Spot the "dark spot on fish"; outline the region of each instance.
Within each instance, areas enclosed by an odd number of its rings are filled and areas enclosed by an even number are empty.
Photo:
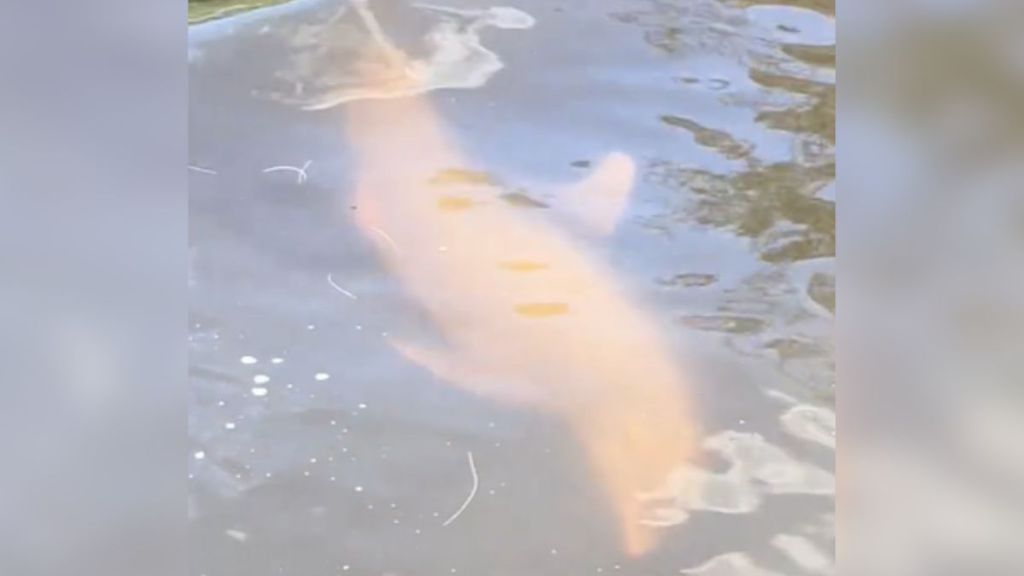
[[[575,168],[585,169],[591,167],[591,162],[588,160],[576,160],[578,161],[573,161],[570,165]]]
[[[438,199],[437,205],[440,210],[450,212],[462,211],[473,207],[476,203],[476,201],[470,198],[458,196],[443,196]]]
[[[799,29],[793,26],[782,24],[777,25],[777,27],[780,31],[782,31],[789,33],[799,33],[800,31]]]
[[[563,315],[569,313],[569,304],[561,302],[535,302],[529,303],[519,304],[515,306],[515,312],[520,315],[531,318],[542,318]]]
[[[501,194],[501,199],[510,204],[517,207],[530,208],[548,208],[549,205],[541,201],[535,199],[522,192],[513,192],[509,193]]]
[[[494,185],[495,182],[491,176],[485,172],[463,169],[445,169],[438,172],[429,180],[429,184],[438,186],[459,185]]]

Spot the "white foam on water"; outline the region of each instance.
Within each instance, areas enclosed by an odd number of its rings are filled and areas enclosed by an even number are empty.
[[[260,385],[268,383],[270,380],[269,376],[262,374],[258,374],[253,377],[253,383]]]
[[[260,397],[265,397],[268,393],[268,389],[265,387],[254,387],[250,389],[253,396]]]
[[[764,485],[766,492],[777,494],[798,494],[835,495],[835,480],[832,474],[815,466],[801,462],[793,458],[780,448],[768,442],[759,434],[734,431],[726,431],[709,439],[705,447],[720,453],[733,462],[733,468],[741,470],[739,475],[758,481]]]
[[[319,372],[314,375],[314,379],[317,381],[325,381],[329,379],[330,378],[330,374],[325,372]]]
[[[819,46],[826,46],[836,44],[836,23],[834,18],[810,9],[792,6],[772,5],[756,5],[747,8],[746,13],[748,18],[768,31],[771,36],[780,41]]]
[[[649,517],[644,520],[647,525],[664,527],[682,524],[688,520],[692,511],[710,511],[732,514],[743,514],[755,511],[761,504],[761,495],[752,483],[741,475],[741,469],[735,466],[725,473],[716,474],[692,465],[683,465],[675,470],[668,480],[663,490],[654,494],[643,495],[642,499],[653,503]]]
[[[679,573],[703,576],[782,576],[781,574],[757,566],[747,554],[736,552],[731,552],[716,556],[704,563],[693,568],[681,569]]]
[[[645,520],[645,524],[664,527],[685,523],[693,511],[708,511],[731,514],[745,514],[753,512],[759,508],[765,495],[790,494],[835,495],[835,480],[832,474],[815,466],[798,461],[777,446],[767,442],[760,434],[728,430],[707,438],[703,445],[705,450],[717,453],[730,463],[728,471],[716,473],[688,464],[682,465],[672,473],[661,490],[638,496],[649,505],[650,514]]]
[[[828,409],[809,405],[798,405],[791,408],[780,417],[780,421],[784,430],[796,437],[828,447],[834,450],[836,446],[836,416],[834,412]]]
[[[795,564],[807,572],[815,574],[828,575],[834,572],[834,561],[830,558],[811,541],[801,536],[785,534],[778,534],[772,538],[772,545],[783,553]]]
[[[291,55],[286,66],[275,73],[275,80],[283,83],[283,87],[270,90],[256,90],[254,94],[307,110],[322,110],[355,100],[405,97],[440,89],[470,89],[482,86],[505,65],[500,57],[481,43],[480,32],[489,27],[504,29],[529,29],[535,24],[535,19],[523,11],[508,7],[492,7],[484,9],[465,9],[418,3],[411,6],[435,15],[437,19],[425,36],[426,53],[412,54],[404,78],[389,74],[391,82],[369,86],[363,79],[366,73],[358,73],[355,58],[362,44],[375,42],[363,25],[346,22],[339,17],[315,24],[303,25],[281,37],[288,42]],[[379,65],[384,69],[388,64],[383,58]]]
[[[252,365],[258,363],[258,358],[251,356],[248,355],[240,357],[240,363],[247,365]]]

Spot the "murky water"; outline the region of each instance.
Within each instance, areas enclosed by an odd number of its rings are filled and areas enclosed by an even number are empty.
[[[834,2],[790,0],[779,4],[698,0],[553,3],[536,0],[435,5],[370,0],[381,31],[412,58],[426,90],[361,82],[356,63],[371,34],[346,2],[301,1],[195,27],[190,36],[190,493],[189,510],[192,574],[220,575],[436,574],[821,574],[833,572],[834,462],[835,48]],[[623,219],[610,238],[583,236],[587,253],[599,256],[641,308],[651,313],[666,343],[695,376],[686,388],[704,433],[698,458],[680,463],[658,491],[642,495],[661,540],[651,553],[632,559],[623,554],[611,508],[570,425],[548,411],[518,407],[459,390],[395,353],[390,335],[433,333],[435,323],[380,260],[374,245],[353,223],[355,157],[345,131],[345,109],[354,102],[417,94],[428,99],[473,166],[446,166],[445,182],[495,185],[511,209],[545,214],[559,211],[538,183],[578,181],[610,149],[632,156],[640,172]]]

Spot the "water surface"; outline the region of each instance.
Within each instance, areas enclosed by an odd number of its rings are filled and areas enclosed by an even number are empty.
[[[653,504],[651,521],[666,534],[657,550],[637,560],[622,556],[610,512],[572,435],[559,419],[465,394],[401,359],[386,342],[388,333],[432,333],[431,321],[389,273],[351,221],[353,163],[342,125],[345,102],[392,95],[361,86],[351,66],[368,33],[344,2],[300,1],[193,27],[190,36],[190,537],[193,574],[424,574],[806,574],[833,572],[834,447],[835,61],[833,2],[680,0],[553,3],[531,0],[424,7],[394,0],[370,3],[385,33],[431,71],[431,102],[482,172],[450,171],[444,181],[485,181],[505,188],[510,209],[550,211],[538,182],[573,182],[610,149],[620,149],[635,157],[641,172],[625,219],[612,237],[590,242],[627,288],[657,318],[674,350],[699,374],[686,394],[693,396],[706,434],[703,459],[682,466]],[[510,262],[512,269],[531,269],[536,262]],[[474,498],[451,523],[475,485]],[[550,316],[552,304],[528,312]],[[466,209],[456,198],[446,208]]]

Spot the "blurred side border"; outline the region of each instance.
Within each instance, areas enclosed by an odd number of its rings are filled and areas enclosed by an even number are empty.
[[[186,503],[185,452],[187,209],[187,8],[184,2],[140,2],[117,0],[70,4],[45,1],[6,4],[0,24],[0,59],[5,88],[0,93],[0,189],[4,195],[0,216],[2,282],[0,286],[0,329],[4,400],[0,405],[0,451],[3,455],[0,494],[0,573],[25,575],[74,574],[186,574],[183,542]]]
[[[911,2],[850,1],[839,6],[838,229],[839,425],[838,569],[841,573],[903,576],[952,574],[1007,575],[1024,573],[1024,557],[1018,536],[1024,533],[1024,318],[1024,168],[1020,161],[1024,140],[1024,46],[1019,33],[1024,20],[1020,2],[935,0]]]

